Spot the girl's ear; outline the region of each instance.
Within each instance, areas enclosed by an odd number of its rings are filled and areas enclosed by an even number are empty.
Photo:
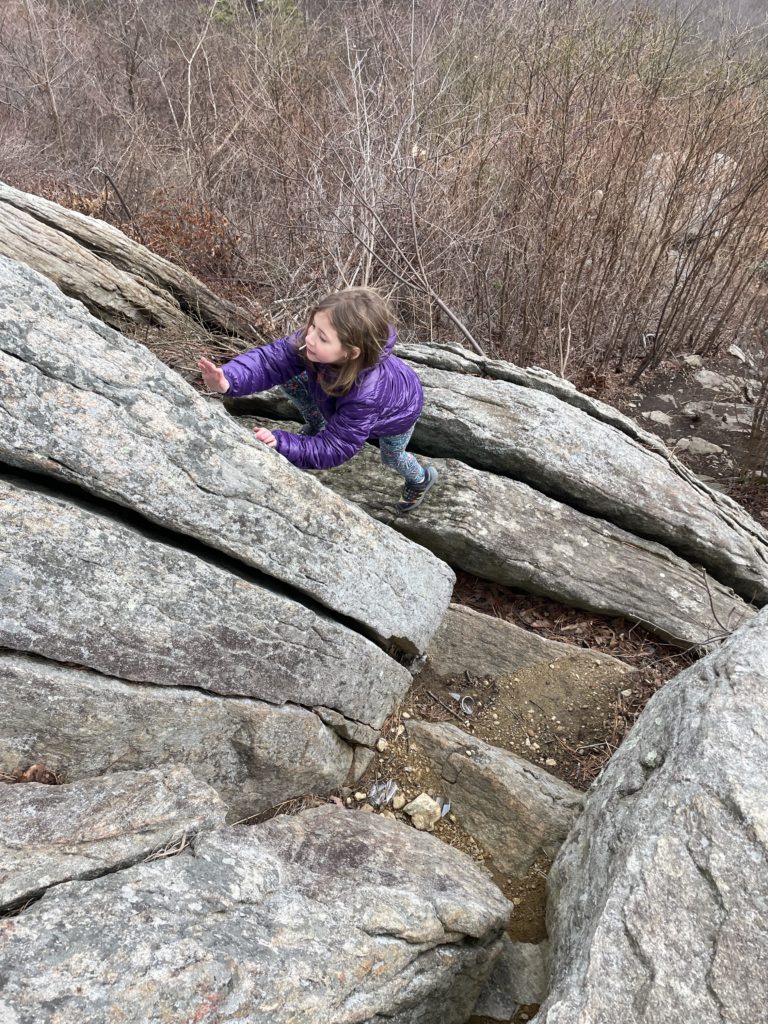
[[[355,346],[351,346],[347,351],[346,357],[348,360],[351,359],[353,360],[358,358],[361,354],[361,349]]]

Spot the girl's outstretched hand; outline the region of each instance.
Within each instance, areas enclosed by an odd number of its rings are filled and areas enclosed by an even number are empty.
[[[229,389],[229,384],[222,370],[218,368],[208,359],[201,357],[198,361],[198,366],[201,372],[205,385],[212,391],[219,394],[225,394]]]
[[[272,433],[272,432],[265,428],[254,428],[254,434],[257,440],[258,440],[270,447],[275,447],[276,443],[276,439]]]

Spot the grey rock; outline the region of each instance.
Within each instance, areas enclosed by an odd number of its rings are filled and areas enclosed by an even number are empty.
[[[0,1013],[17,1024],[37,1024],[55,1006],[55,1021],[90,1024],[121,1018],[127,1021],[247,1020],[251,1024],[329,1024],[374,1024],[385,1019],[396,1024],[464,1024],[500,950],[509,905],[487,876],[467,857],[428,836],[377,815],[318,808],[293,817],[281,816],[255,828],[222,830],[197,837],[193,852],[135,867],[96,880],[59,886],[23,913],[6,932],[3,953],[4,988],[0,1000]]]
[[[538,944],[513,942],[505,935],[504,948],[474,1009],[474,1015],[509,1022],[515,1014],[517,1007],[541,1004],[546,996],[549,958],[549,943],[545,941]]]
[[[376,729],[372,728],[364,723],[351,721],[332,709],[315,705],[312,709],[324,723],[331,727],[339,736],[350,742],[368,747],[372,747],[377,743],[378,733]]]
[[[348,779],[349,784],[355,783],[364,773],[370,765],[375,755],[372,749],[362,746],[358,746],[354,748],[352,764],[350,768]]]
[[[374,734],[410,685],[410,673],[359,633],[259,582],[252,582],[195,554],[161,542],[99,510],[10,478],[0,478],[0,645],[83,666],[126,680],[173,686],[190,686],[226,695],[247,696],[271,702],[326,706]]]
[[[205,399],[146,350],[92,318],[79,303],[69,300],[41,276],[0,256],[0,460],[74,484],[101,498],[129,507],[153,523],[198,540],[259,570],[362,626],[364,630],[411,651],[424,650],[449,601],[454,575],[428,551],[410,544],[327,491],[310,475],[302,472],[248,434],[217,403]]]
[[[353,750],[313,713],[291,705],[278,707],[252,699],[213,696],[194,689],[121,682],[102,674],[15,653],[0,651],[0,771],[7,773],[41,762],[70,782],[114,772],[180,764],[217,790],[229,807],[228,819],[235,822],[307,793],[323,794],[342,786],[350,769]]]
[[[188,768],[172,766],[168,769],[118,773],[102,778],[57,786],[36,784],[0,785],[0,910],[39,895],[48,887],[75,879],[90,879],[141,861],[153,854],[191,839],[197,833],[224,825],[225,806],[212,788],[194,779]]]
[[[570,382],[538,368],[521,369],[508,362],[483,359],[456,346],[399,346],[398,350],[420,374],[425,390],[425,408],[413,437],[412,450],[437,457],[458,458],[463,463],[522,481],[567,505],[647,539],[656,540],[687,561],[705,566],[717,580],[750,601],[768,602],[768,532],[729,497],[706,486],[670,452],[662,440],[606,404],[579,393]],[[283,399],[270,392],[237,402],[237,413],[292,418],[296,411]],[[435,369],[449,358],[450,370]]]
[[[536,1024],[649,1024],[664,1020],[694,1020],[699,1024],[718,1024],[723,1020],[751,1024],[766,1020],[765,981],[768,970],[768,910],[764,897],[768,855],[766,742],[768,738],[768,610],[764,610],[716,651],[676,677],[653,697],[587,797],[583,815],[561,850],[549,877],[548,929],[552,945],[552,985]]]
[[[681,647],[706,642],[754,614],[754,610],[722,585],[659,544],[641,538],[596,517],[583,514],[517,481],[476,469],[455,460],[430,459],[439,472],[439,480],[419,509],[406,516],[396,516],[392,503],[398,493],[397,474],[382,467],[376,450],[368,445],[358,456],[334,470],[317,474],[324,483],[418,543],[431,549],[448,563],[486,579],[547,596],[564,604],[606,614],[627,616]]]
[[[431,831],[441,816],[441,805],[427,793],[421,792],[416,798],[405,805],[402,810],[411,818],[413,826],[420,831]]]
[[[703,387],[715,391],[728,391],[737,393],[739,389],[733,377],[728,377],[713,371],[702,369],[697,372],[694,376],[694,380]]]
[[[677,554],[706,567],[719,580],[750,600],[768,601],[768,533],[734,503],[729,503],[678,471],[661,442],[651,448],[608,423],[542,391],[500,380],[485,380],[425,367],[418,367],[428,398],[414,435],[414,447],[431,456],[457,458],[473,466],[514,477],[593,516],[599,516],[635,534],[662,543]]]
[[[699,437],[695,436],[687,439],[686,449],[690,454],[697,455],[704,455],[719,454],[723,452],[723,448],[718,445]]]
[[[586,675],[592,666],[613,670],[617,676],[630,671],[625,664],[608,655],[547,639],[505,620],[481,613],[463,605],[451,604],[428,650],[430,668],[437,675],[444,678],[462,675],[467,672],[474,676],[495,677],[511,674],[524,667],[544,663],[550,664],[565,658],[582,666]]]
[[[691,420],[709,424],[713,426],[718,430],[725,430],[729,432],[746,434],[750,430],[754,414],[754,406],[747,404],[740,404],[733,402],[698,401],[688,403],[683,407],[683,411]],[[709,453],[704,450],[703,454]]]
[[[668,427],[672,425],[672,420],[669,414],[663,412],[658,410],[653,410],[648,412],[643,412],[642,416],[651,422],[660,425]]]
[[[595,458],[593,469],[603,481],[616,479],[623,487],[625,479],[637,469],[636,488],[647,485],[648,495],[659,499],[641,502],[637,509],[647,508],[647,533],[641,521],[637,531],[660,540],[692,560],[709,566],[716,576],[722,565],[722,579],[752,601],[753,593],[762,594],[763,586],[754,591],[748,581],[749,571],[763,580],[766,562],[765,553],[768,534],[734,500],[701,483],[695,474],[668,452],[663,441],[611,406],[578,392],[571,382],[538,368],[520,368],[506,361],[485,359],[456,346],[422,345],[398,346],[398,352],[408,360],[432,368],[445,368],[471,376],[480,375],[544,393],[587,415],[586,421],[563,410],[564,422],[560,432],[568,462],[575,462],[591,451]],[[540,455],[543,465],[522,478],[534,483],[557,475],[555,466],[550,474],[546,462],[557,455],[546,442]],[[536,422],[521,426],[526,457],[536,460]],[[700,542],[684,528],[688,501],[705,528]],[[614,522],[634,528],[627,518],[623,495],[617,495],[616,514],[606,513]],[[734,551],[718,555],[716,535],[723,533]],[[543,403],[539,412],[542,432],[546,434],[550,405]],[[569,483],[567,500],[580,506],[579,488],[572,489]],[[494,438],[476,438],[477,445],[487,444],[489,454],[494,451]],[[741,550],[745,552],[745,565],[752,564],[750,571],[738,566]],[[619,439],[604,427],[611,427],[625,436]],[[645,483],[642,475],[647,469],[653,470]],[[508,436],[512,444],[516,444],[516,431]],[[450,353],[450,366],[445,365],[446,352]],[[429,384],[425,377],[429,412]],[[551,493],[558,494],[556,478]],[[660,457],[661,463],[650,457],[652,453]],[[582,437],[579,424],[587,426]],[[567,442],[572,429],[572,446]],[[599,493],[593,506],[600,505]],[[746,585],[738,583],[742,574]],[[683,482],[678,494],[678,480]]]
[[[200,280],[131,239],[118,229],[102,220],[73,211],[38,196],[20,191],[0,182],[0,254],[23,263],[48,277],[66,294],[83,301],[94,314],[117,327],[129,323],[182,329],[188,333],[199,325],[227,334],[235,333],[256,340],[261,336],[251,323],[252,315],[213,294]]]
[[[517,877],[523,877],[539,856],[553,857],[581,812],[583,797],[575,789],[534,765],[506,751],[488,745],[449,723],[430,723],[414,720],[407,722],[408,739],[437,766],[447,787],[452,809],[462,826],[485,847],[498,869]]]

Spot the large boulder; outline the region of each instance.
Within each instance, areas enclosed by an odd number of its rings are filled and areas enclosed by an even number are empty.
[[[94,878],[130,865],[183,844],[199,832],[224,825],[224,805],[210,787],[194,779],[186,767],[172,767],[166,771],[122,772],[100,779],[61,785],[0,785],[0,912],[37,896],[50,887],[70,880]]]
[[[550,875],[548,927],[552,945],[552,974],[549,995],[535,1021],[544,1024],[649,1024],[664,1020],[694,1020],[699,1024],[717,1024],[724,1020],[748,1024],[765,1020],[765,983],[768,976],[768,907],[764,896],[768,854],[768,778],[765,753],[768,736],[768,608],[732,636],[723,647],[676,677],[654,696],[588,796],[584,812],[560,852]]]
[[[66,498],[19,479],[0,478],[0,604],[0,646],[88,667],[121,679],[159,685],[194,687],[219,694],[250,697],[276,704],[330,708],[343,717],[377,730],[410,685],[410,673],[367,638],[312,607],[298,603],[265,582],[245,579],[231,569],[152,537],[89,504]]]
[[[199,779],[213,786],[228,806],[228,821],[238,821],[310,793],[324,794],[341,786],[352,768],[354,749],[312,712],[290,704],[279,706],[248,698],[220,697],[189,687],[157,686],[123,682],[101,673],[14,652],[0,651],[0,772],[7,774],[40,762],[70,782],[116,772],[184,764]]]
[[[128,507],[172,533],[194,538],[286,586],[296,598],[315,601],[336,616],[354,622],[365,632],[410,651],[423,651],[439,623],[450,596],[454,574],[432,554],[377,523],[243,431],[217,403],[206,400],[141,346],[102,324],[35,272],[0,256],[0,461],[74,484],[95,496]]]
[[[246,1020],[253,1024],[392,1022],[396,1024],[464,1024],[500,950],[510,906],[491,881],[468,857],[395,821],[326,807],[276,818],[256,828],[235,828],[200,834],[189,851],[90,880],[59,885],[0,930],[3,965],[0,1018],[24,1024],[49,1019],[76,1024],[101,1024],[106,1020]]]
[[[702,485],[698,485],[676,472],[671,460],[608,423],[541,390],[501,380],[488,380],[425,367],[418,368],[429,399],[413,439],[419,450],[435,456],[460,458],[468,464],[519,479],[589,515],[600,517],[641,537],[662,543],[677,554],[706,567],[714,577],[749,601],[768,602],[768,533],[743,513],[735,516]]]

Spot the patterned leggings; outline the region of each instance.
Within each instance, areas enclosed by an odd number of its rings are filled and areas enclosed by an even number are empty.
[[[406,451],[407,445],[412,435],[414,426],[405,432],[392,436],[379,438],[380,457],[383,464],[399,473],[408,484],[421,484],[425,478],[425,470],[411,453]],[[283,384],[281,389],[285,395],[298,409],[307,425],[318,431],[325,425],[325,421],[309,390],[307,372],[303,373]]]

